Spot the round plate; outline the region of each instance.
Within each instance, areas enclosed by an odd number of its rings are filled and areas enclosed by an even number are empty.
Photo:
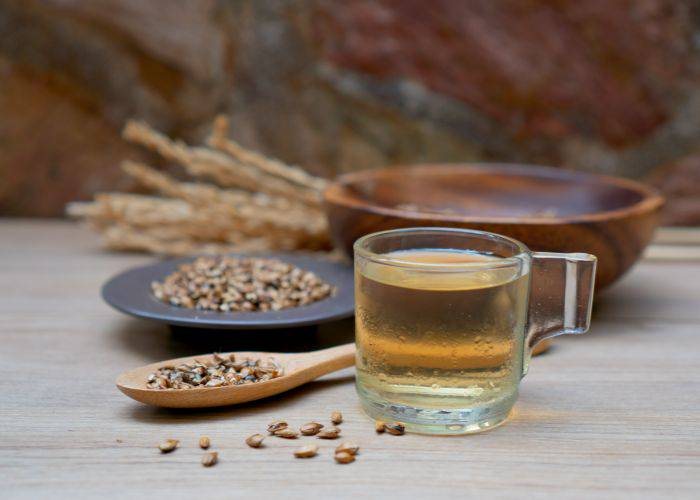
[[[354,312],[353,270],[350,266],[322,260],[316,257],[285,254],[266,254],[259,257],[274,258],[314,273],[335,288],[335,294],[330,297],[308,305],[276,311],[256,312],[223,312],[205,311],[171,306],[160,301],[153,296],[151,290],[151,281],[162,281],[165,276],[173,272],[180,264],[191,261],[193,257],[170,260],[126,271],[110,279],[102,288],[102,297],[110,305],[120,311],[135,317],[158,321],[173,325],[201,328],[230,329],[260,329],[293,327],[311,325],[351,317]]]

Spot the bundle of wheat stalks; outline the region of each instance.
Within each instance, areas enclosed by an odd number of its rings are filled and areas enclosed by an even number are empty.
[[[182,166],[187,174],[200,182],[184,182],[142,163],[123,161],[123,170],[155,194],[98,193],[93,202],[75,202],[68,205],[67,214],[85,220],[102,234],[106,246],[111,249],[144,251],[170,255],[237,251],[246,252],[273,250],[327,250],[331,248],[326,220],[321,205],[321,195],[328,181],[309,174],[300,168],[287,165],[246,149],[228,137],[228,120],[222,116],[215,119],[211,135],[207,139],[207,147],[191,147],[180,141],[174,141],[141,122],[129,121],[123,131],[123,138],[157,152],[166,159]]]

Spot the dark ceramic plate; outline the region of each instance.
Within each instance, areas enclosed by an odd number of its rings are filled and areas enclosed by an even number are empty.
[[[192,260],[192,257],[171,260],[129,270],[110,279],[102,288],[102,297],[109,305],[122,312],[140,318],[163,322],[172,325],[201,328],[226,329],[260,329],[283,328],[312,325],[350,317],[354,312],[353,269],[348,265],[331,262],[308,256],[281,254],[266,254],[265,257],[275,258],[313,272],[336,289],[333,296],[308,305],[279,311],[236,313],[205,311],[170,306],[156,299],[151,292],[151,281],[161,280],[176,269],[182,263]]]

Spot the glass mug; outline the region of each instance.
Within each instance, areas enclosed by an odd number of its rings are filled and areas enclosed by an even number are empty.
[[[566,254],[533,252],[516,240],[488,232],[445,228],[409,228],[369,234],[354,243],[356,315],[356,388],[365,412],[375,420],[404,422],[408,431],[436,434],[466,434],[490,429],[504,422],[516,401],[520,381],[527,372],[533,346],[541,340],[561,334],[581,334],[589,329],[596,264],[596,256],[580,253]]]

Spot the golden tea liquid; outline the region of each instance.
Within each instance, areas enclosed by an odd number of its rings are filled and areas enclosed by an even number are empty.
[[[456,250],[403,250],[382,255],[402,262],[396,264],[359,260],[356,265],[356,307],[357,389],[365,409],[374,419],[403,421],[411,431],[436,433],[463,433],[480,431],[503,422],[515,401],[523,367],[523,348],[528,292],[527,276],[523,276],[521,266],[514,265],[497,267],[504,259],[488,255]],[[432,264],[450,264],[426,270]]]

